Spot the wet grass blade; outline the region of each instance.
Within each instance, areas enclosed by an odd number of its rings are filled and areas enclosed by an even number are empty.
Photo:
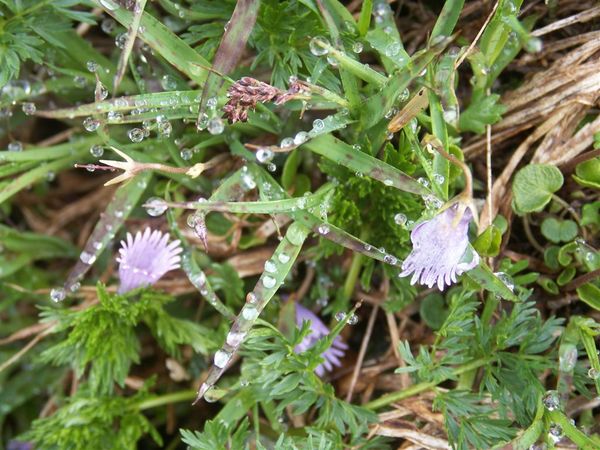
[[[68,274],[67,279],[63,287],[67,293],[75,290],[79,282],[91,267],[97,258],[111,242],[117,232],[121,227],[139,200],[146,188],[152,176],[152,171],[146,171],[136,175],[127,183],[119,187],[111,201],[97,223],[86,243],[78,261]]]
[[[280,287],[293,265],[310,230],[300,224],[294,222],[288,229],[285,236],[276,249],[271,260],[275,265],[275,272],[263,272],[252,292],[248,294],[245,304],[230,330],[222,349],[215,354],[214,363],[209,371],[208,377],[200,387],[196,401],[200,400],[217,382],[225,371],[230,360],[237,351],[265,307]]]
[[[413,80],[420,76],[422,72],[436,56],[444,50],[447,45],[451,42],[451,38],[442,39],[430,48],[413,57],[410,69],[403,70],[392,76],[382,90],[368,99],[363,106],[361,118],[365,128],[369,128],[377,124],[393,106],[402,92],[406,89]]]
[[[133,16],[127,32],[127,38],[123,49],[120,56],[116,74],[115,75],[113,83],[113,92],[116,93],[119,85],[126,71],[128,61],[136,39],[142,15],[146,5],[147,0],[136,0],[134,5]]]
[[[464,5],[464,0],[447,0],[445,3],[431,33],[430,41],[442,36],[449,36],[452,34],[457,22]]]
[[[392,166],[367,154],[355,149],[348,144],[330,135],[323,135],[304,144],[304,147],[336,163],[346,167],[354,172],[359,172],[392,187],[419,195],[426,195],[431,194],[430,190],[419,183],[413,178]]]
[[[208,73],[207,68],[211,65],[202,56],[171,31],[163,24],[148,13],[143,12],[140,22],[140,27],[144,27],[144,33],[139,33],[138,37],[146,43],[172,65],[185,74],[192,80],[201,85],[205,83]],[[133,14],[124,8],[120,7],[119,8],[105,11],[109,14],[125,27],[129,28],[133,21]],[[95,0],[95,2],[98,6],[102,6],[102,2]]]
[[[226,75],[235,68],[245,49],[247,41],[254,27],[257,17],[260,4],[260,0],[239,0],[229,21],[214,58],[212,67],[215,72],[211,71],[208,75],[203,91],[199,113],[201,116],[205,111],[206,103],[207,99],[218,95],[218,92],[224,81],[221,75]]]

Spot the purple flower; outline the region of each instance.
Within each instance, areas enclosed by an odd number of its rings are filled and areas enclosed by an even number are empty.
[[[136,288],[154,284],[167,272],[180,267],[180,254],[182,250],[179,239],[168,243],[169,237],[168,233],[164,234],[157,230],[152,231],[148,226],[142,233],[138,231],[135,236],[127,232],[126,241],[121,241],[121,246],[117,259],[119,263],[119,271],[120,285],[117,293],[124,293]]]
[[[29,442],[28,442],[12,440],[8,443],[7,450],[33,450],[33,444]]]
[[[424,221],[415,226],[411,233],[411,240],[413,244],[413,249],[402,265],[403,271],[398,275],[402,277],[412,274],[411,284],[419,283],[431,287],[437,283],[437,287],[441,290],[457,281],[457,276],[479,264],[479,257],[476,252],[467,250],[469,242],[467,233],[469,224],[472,218],[471,210],[460,208],[458,203],[446,209],[430,220]],[[470,257],[466,254],[471,252],[470,261],[464,261]]]
[[[294,349],[296,353],[301,353],[313,347],[319,339],[323,338],[329,334],[329,330],[325,324],[311,311],[296,302],[295,309],[296,324],[300,328],[305,320],[310,322],[311,331]],[[325,361],[315,369],[316,374],[321,377],[328,371],[332,371],[334,366],[341,367],[341,362],[339,358],[343,357],[348,346],[337,336],[330,347],[321,354]]]

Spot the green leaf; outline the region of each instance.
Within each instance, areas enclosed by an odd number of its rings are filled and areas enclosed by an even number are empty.
[[[600,311],[600,288],[592,283],[587,283],[576,289],[576,291],[580,299],[591,307],[595,309]]]
[[[573,178],[582,186],[591,188],[600,189],[600,157],[596,157],[587,161],[585,161],[577,165],[575,171],[576,175],[573,175]]]
[[[596,227],[600,227],[600,201],[595,201],[597,202],[588,203],[582,206],[581,223],[584,226],[591,225]]]
[[[564,180],[561,172],[556,166],[543,164],[531,164],[519,170],[515,176],[513,184],[514,208],[517,213],[528,213],[541,211],[551,199],[554,192],[558,191],[561,187]]]
[[[499,228],[493,224],[484,230],[484,232],[479,235],[473,243],[473,246],[478,253],[482,256],[497,256],[499,252],[502,239],[502,234]]]
[[[461,131],[471,131],[480,134],[484,133],[486,125],[491,125],[498,122],[501,118],[502,114],[506,111],[506,107],[498,102],[500,98],[499,94],[491,94],[491,95],[475,98],[472,102],[461,114],[459,121],[459,127]]]
[[[576,223],[571,220],[560,220],[552,217],[546,219],[542,222],[541,231],[544,236],[549,240],[554,243],[567,242],[572,240],[577,236],[578,228]]]
[[[427,325],[434,330],[437,330],[441,327],[448,316],[448,310],[445,304],[444,297],[438,293],[432,293],[425,297],[421,303],[420,308],[420,315]]]

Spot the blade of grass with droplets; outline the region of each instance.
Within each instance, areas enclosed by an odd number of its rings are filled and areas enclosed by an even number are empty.
[[[75,163],[80,160],[83,155],[88,151],[90,140],[85,140],[86,145],[71,144],[71,150],[66,157],[59,158],[53,161],[39,165],[24,173],[10,182],[10,184],[0,189],[0,204],[2,203],[20,191],[35,183],[45,179],[49,173],[55,173],[70,167]],[[22,152],[27,153],[28,151]]]
[[[379,54],[384,67],[387,72],[391,74],[394,70],[404,68],[410,62],[410,57],[405,49],[399,34],[394,14],[387,2],[379,2],[376,7],[376,14],[377,20],[374,21],[374,27],[366,34],[365,39]]]
[[[231,320],[235,320],[235,314],[220,300],[209,281],[207,276],[198,265],[193,256],[192,249],[179,229],[171,210],[167,216],[170,224],[171,230],[181,242],[183,248],[182,261],[181,265],[188,278],[210,305],[214,307],[219,313]],[[210,196],[211,201],[224,200],[236,200],[243,196],[244,190],[242,187],[242,170],[240,169],[226,179],[226,181]]]
[[[331,184],[326,184],[313,194],[300,198],[286,199],[282,200],[260,201],[237,202],[217,201],[189,202],[167,202],[167,206],[208,212],[213,211],[222,212],[256,214],[272,214],[287,213],[295,211],[299,208],[299,204],[306,208],[310,208],[319,205],[323,199],[333,188]]]
[[[362,110],[361,118],[365,128],[369,128],[377,124],[393,106],[401,93],[404,91],[413,80],[420,76],[422,72],[437,55],[443,51],[452,39],[450,38],[441,38],[438,43],[428,49],[418,53],[412,59],[412,63],[404,70],[392,75],[381,91],[367,99]]]
[[[216,352],[213,364],[206,379],[199,389],[196,402],[203,398],[206,392],[214,386],[225,371],[230,360],[237,351],[265,307],[280,287],[293,265],[308,234],[308,229],[301,224],[293,223],[288,229],[285,236],[276,249],[271,260],[273,264],[273,272],[265,270],[252,291],[248,294],[245,304],[230,330],[222,349]]]
[[[147,0],[135,0],[132,19],[127,31],[127,38],[121,53],[113,83],[113,90],[116,94],[119,85],[124,75],[127,68],[127,64],[136,39],[142,15],[146,5]]]
[[[209,98],[218,96],[218,92],[224,81],[221,75],[226,75],[234,69],[245,50],[247,41],[254,27],[257,17],[260,4],[260,0],[238,0],[233,13],[227,25],[214,58],[212,67],[215,72],[209,72],[202,95],[199,112],[199,117],[205,112],[206,102]]]
[[[27,162],[36,161],[34,162],[53,160],[73,155],[74,151],[74,147],[83,149],[88,148],[93,145],[99,143],[99,138],[96,136],[80,140],[75,143],[71,142],[64,144],[60,144],[49,147],[32,147],[20,152],[0,152],[0,162]]]
[[[449,153],[449,148],[448,133],[439,97],[432,90],[428,90],[428,94],[432,129],[433,134],[440,142],[445,151]],[[448,199],[449,176],[450,162],[436,151],[433,157],[433,170],[434,174],[443,177],[442,183],[437,183],[439,190],[443,195],[444,200]],[[431,76],[429,80],[433,80],[433,76]]]
[[[367,154],[355,149],[348,144],[330,135],[323,135],[304,144],[304,147],[338,164],[342,165],[355,172],[360,172],[389,186],[419,195],[426,195],[431,194],[431,191],[410,176],[390,165]]]
[[[91,234],[86,243],[78,261],[69,273],[63,287],[67,293],[75,290],[79,282],[91,267],[97,258],[113,239],[116,233],[124,223],[127,218],[145,190],[152,176],[152,171],[145,171],[136,175],[128,182],[120,186],[115,193],[113,198],[96,224]]]
[[[480,262],[480,264],[466,273],[466,275],[486,290],[501,297],[506,300],[515,301],[519,301],[519,299],[507,285],[491,271],[489,267],[484,262]]]
[[[192,80],[201,85],[205,83],[208,72],[206,68],[210,67],[210,63],[191,47],[150,14],[144,11],[140,21],[140,27],[144,27],[144,33],[139,33],[138,37],[146,43],[172,65],[185,74]],[[130,27],[133,20],[133,14],[124,8],[120,7],[115,9],[104,8],[105,11],[125,27]],[[103,6],[101,1],[94,0],[94,3],[101,7]]]
[[[229,14],[224,12],[220,5],[214,5],[198,4],[199,2],[194,3],[193,9],[183,8],[180,3],[175,3],[169,0],[159,0],[160,5],[168,12],[174,16],[180,17],[190,21],[202,21],[214,19],[225,19],[229,18]]]
[[[71,108],[65,108],[49,110],[40,110],[35,113],[36,116],[51,118],[70,118],[98,114],[107,113],[111,111],[118,112],[126,112],[138,108],[169,108],[189,106],[197,104],[200,91],[196,90],[189,91],[172,91],[120,97],[115,99],[85,104]]]
[[[364,0],[362,3],[361,9],[358,21],[358,29],[360,37],[364,37],[368,31],[371,19],[371,15],[373,7],[373,0]]]

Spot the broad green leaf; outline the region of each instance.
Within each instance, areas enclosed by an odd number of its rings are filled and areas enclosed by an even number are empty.
[[[600,288],[592,283],[587,283],[576,289],[576,291],[580,299],[591,307],[599,311],[600,311]]]
[[[556,166],[544,164],[531,164],[519,170],[515,176],[513,183],[514,208],[517,213],[521,213],[540,212],[550,201],[553,194],[561,188],[564,180],[561,172]]]
[[[580,185],[591,188],[600,189],[600,158],[597,157],[581,163],[576,166],[575,173],[573,177]]]
[[[572,240],[577,236],[578,228],[576,223],[571,220],[562,220],[553,217],[545,219],[542,223],[541,230],[543,235],[553,243],[567,242]]]

